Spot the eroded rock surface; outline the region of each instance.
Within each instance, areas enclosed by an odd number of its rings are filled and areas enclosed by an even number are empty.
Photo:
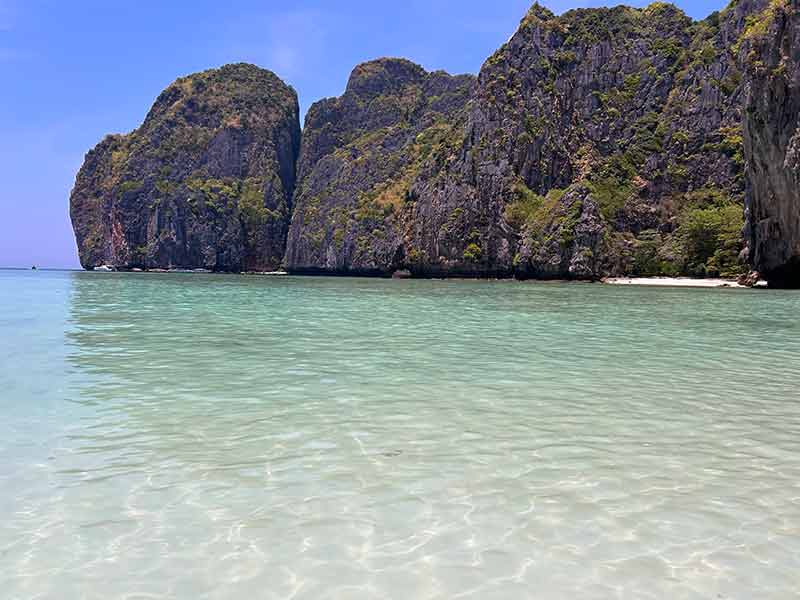
[[[300,139],[297,98],[295,92],[272,73],[250,65],[236,64],[178,79],[160,95],[141,126],[129,135],[110,135],[89,153],[78,175],[69,204],[82,266],[89,269],[105,264],[119,269],[200,268],[216,271],[272,270],[281,266],[295,183],[295,165]]]
[[[343,97],[316,104],[306,122],[295,213],[287,251],[287,267],[300,271],[387,273],[404,268],[419,276],[493,276],[595,278],[609,274],[734,275],[741,272],[744,178],[742,134],[742,74],[729,47],[736,43],[751,14],[760,10],[759,0],[744,0],[701,22],[694,22],[672,5],[658,3],[646,8],[580,9],[558,16],[535,4],[513,37],[485,63],[474,87],[465,79],[436,77],[457,87],[444,109],[434,107],[422,70],[404,61],[379,61],[357,68]]]
[[[696,23],[671,4],[655,3],[643,9],[625,7],[573,10],[558,16],[535,3],[511,38],[483,66],[478,77],[429,72],[407,60],[384,58],[356,66],[342,96],[319,101],[308,111],[301,145],[296,94],[273,74],[249,65],[232,65],[180,79],[160,96],[142,126],[129,135],[108,137],[88,154],[73,191],[70,206],[82,263],[87,269],[106,264],[118,268],[200,268],[223,271],[288,269],[297,273],[595,279],[610,275],[736,276],[748,271],[747,259],[777,285],[796,280],[800,253],[800,211],[798,205],[800,44],[797,37],[797,0],[737,0],[724,10]]]
[[[744,123],[746,153],[748,161],[747,226],[749,261],[773,286],[800,287],[800,9],[797,0],[773,1],[757,19],[752,19],[741,43],[740,56],[747,72],[746,117]]]
[[[303,141],[298,167],[298,182],[295,205],[286,254],[286,266],[290,271],[369,274],[387,274],[407,264],[406,228],[410,225],[408,210],[415,202],[409,190],[423,163],[452,132],[452,124],[458,120],[474,86],[474,76],[450,76],[443,72],[428,73],[421,67],[404,59],[380,59],[357,66],[352,72],[345,92],[341,97],[323,100],[313,105],[306,116]]]

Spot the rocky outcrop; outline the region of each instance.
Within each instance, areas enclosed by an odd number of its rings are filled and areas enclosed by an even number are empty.
[[[736,274],[742,267],[738,259],[744,185],[741,130],[741,74],[726,48],[736,40],[747,12],[757,7],[744,3],[695,24],[672,5],[654,4],[645,9],[617,8],[570,11],[559,17],[535,4],[514,36],[484,65],[469,112],[462,147],[424,180],[417,180],[413,189],[428,214],[438,214],[439,222],[425,229],[435,232],[453,206],[462,205],[461,219],[472,228],[459,247],[446,247],[434,236],[420,237],[417,247],[438,266],[528,277],[569,277],[594,278],[607,274]],[[574,209],[575,185],[594,209],[591,220]],[[558,221],[558,236],[552,237],[553,220]],[[574,240],[584,240],[586,244],[575,249]]]
[[[774,283],[787,285],[796,279],[800,253],[800,220],[798,208],[798,83],[797,0],[736,0],[725,10],[696,23],[671,4],[574,10],[558,16],[535,3],[514,35],[484,64],[478,77],[427,71],[405,59],[379,59],[355,67],[343,95],[318,102],[308,111],[301,145],[296,94],[271,73],[249,65],[233,65],[178,80],[161,95],[142,126],[129,135],[109,137],[88,154],[72,194],[70,207],[83,266],[107,265],[118,268],[202,268],[219,271],[272,270],[282,264],[293,273],[595,279],[610,275],[736,276],[747,270],[747,258]]]
[[[408,262],[406,236],[408,207],[415,201],[408,190],[423,162],[451,131],[470,95],[474,84],[474,76],[450,76],[443,72],[428,73],[421,67],[403,59],[381,59],[357,66],[352,72],[345,93],[339,98],[322,100],[311,107],[306,118],[299,162],[295,206],[286,253],[286,266],[291,272],[314,273],[388,274],[404,266]]]
[[[746,17],[760,8],[758,0],[742,0],[724,12],[695,23],[672,5],[658,3],[644,9],[627,8],[574,10],[558,16],[535,4],[516,33],[483,67],[468,102],[462,93],[448,110],[427,112],[418,95],[410,119],[401,114],[405,90],[425,88],[407,74],[421,71],[405,62],[377,62],[356,70],[344,97],[319,103],[307,118],[295,216],[287,252],[287,266],[292,270],[385,273],[404,268],[419,276],[483,275],[490,276],[594,278],[609,274],[654,274],[732,275],[740,272],[744,166],[741,128],[742,76],[730,49],[746,25]]]
[[[83,268],[107,265],[120,269],[200,268],[218,271],[272,270],[281,266],[295,185],[295,165],[300,139],[297,98],[295,92],[272,73],[250,65],[236,64],[178,79],[160,95],[141,126],[130,134],[108,136],[88,154],[71,193],[70,210]]]
[[[746,117],[744,123],[745,147],[748,163],[747,221],[748,252],[751,264],[774,287],[800,287],[800,5],[797,0],[776,0],[756,19],[752,19],[743,37],[739,54],[747,72]]]

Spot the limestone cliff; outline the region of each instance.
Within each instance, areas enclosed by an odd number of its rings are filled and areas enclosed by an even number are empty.
[[[141,127],[128,135],[108,137],[87,155],[71,196],[71,212],[82,264],[89,269],[106,263],[120,268],[203,268],[220,271],[271,270],[283,265],[293,273],[384,275],[405,269],[417,276],[464,276],[595,279],[607,275],[654,275],[735,276],[748,269],[747,260],[779,286],[796,281],[800,259],[798,188],[800,45],[797,36],[797,0],[734,0],[725,10],[694,22],[672,4],[572,10],[560,16],[535,3],[508,42],[486,61],[477,77],[428,71],[404,59],[384,58],[356,66],[341,97],[322,100],[309,108],[301,144],[296,93],[273,74],[249,65],[232,65],[177,80],[158,99]]]
[[[763,13],[750,20],[740,45],[740,56],[747,73],[747,90],[744,126],[745,148],[748,166],[747,221],[748,255],[751,263],[773,286],[800,287],[800,5],[797,0],[774,0]]]
[[[286,255],[286,266],[290,271],[368,274],[384,274],[404,266],[409,259],[405,242],[408,207],[415,202],[408,189],[423,163],[451,131],[452,123],[457,121],[473,89],[474,76],[449,76],[443,72],[429,73],[419,66],[403,59],[381,59],[357,66],[353,71],[343,97],[320,101],[312,106],[306,118],[298,171],[298,184]]]
[[[743,0],[701,22],[693,22],[674,6],[657,2],[647,8],[580,9],[558,16],[535,4],[510,40],[485,63],[474,86],[459,85],[457,99],[444,110],[427,110],[426,87],[407,73],[422,71],[406,63],[378,62],[357,69],[344,96],[316,105],[306,122],[295,213],[287,251],[287,266],[293,270],[386,273],[404,267],[421,276],[475,275],[494,276],[596,278],[606,274],[649,274],[735,275],[745,267],[740,260],[744,174],[741,125],[742,75],[730,49],[746,25],[746,17],[760,8],[758,0]]]
[[[297,98],[295,92],[272,73],[250,65],[236,64],[178,79],[160,95],[141,126],[130,134],[108,136],[89,153],[78,175],[69,204],[82,266],[89,269],[108,264],[120,269],[201,268],[217,271],[272,270],[281,266],[295,183],[295,165],[300,139]]]

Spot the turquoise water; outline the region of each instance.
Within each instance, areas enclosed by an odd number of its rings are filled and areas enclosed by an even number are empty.
[[[575,284],[276,278],[172,274],[107,274],[3,271],[0,282],[0,596],[13,599],[286,598],[788,599],[800,594],[800,293],[713,289],[656,289]]]

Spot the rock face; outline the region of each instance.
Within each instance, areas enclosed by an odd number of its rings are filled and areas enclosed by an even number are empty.
[[[421,164],[452,130],[452,122],[457,121],[473,89],[474,76],[449,76],[443,72],[428,73],[419,66],[403,59],[381,59],[357,66],[352,72],[344,95],[339,98],[322,100],[311,107],[306,117],[302,147],[298,167],[298,185],[295,197],[295,206],[286,253],[286,266],[290,271],[303,273],[316,272],[370,274],[391,273],[407,263],[407,211],[414,202],[408,188],[419,172]]]
[[[740,261],[744,170],[741,127],[742,75],[728,48],[737,41],[748,15],[760,8],[758,0],[742,0],[724,12],[696,24],[672,5],[657,3],[645,9],[626,8],[576,10],[557,16],[535,4],[509,42],[485,63],[474,87],[466,80],[433,74],[440,87],[449,81],[451,101],[441,108],[429,100],[442,98],[419,68],[402,61],[380,61],[357,68],[343,97],[315,105],[306,122],[295,212],[287,250],[287,265],[290,270],[387,273],[404,268],[419,276],[472,275],[593,279],[608,274],[737,274],[744,267]]]
[[[110,135],[89,153],[78,175],[70,200],[70,210],[83,268],[109,265],[119,269],[202,268],[217,271],[273,270],[281,265],[295,184],[295,164],[300,142],[298,104],[295,92],[272,73],[250,65],[236,64],[178,79],[159,96],[141,127],[127,135]]]
[[[797,0],[776,0],[756,19],[751,20],[740,47],[740,57],[746,68],[748,78],[745,126],[745,149],[748,160],[747,224],[745,231],[748,238],[749,261],[773,286],[800,287],[800,5]]]
[[[478,77],[431,72],[404,59],[378,59],[355,67],[343,96],[319,101],[308,111],[301,145],[296,94],[273,74],[249,65],[232,65],[180,79],[160,96],[142,126],[127,136],[110,136],[86,156],[70,201],[82,265],[122,268],[202,268],[219,271],[272,270],[282,265],[294,273],[594,279],[609,275],[736,276],[747,270],[746,257],[774,283],[787,286],[800,279],[800,128],[800,49],[797,0],[735,0],[724,10],[696,23],[672,5],[658,2],[642,9],[624,7],[574,10],[557,16],[535,3],[511,38],[483,66]]]

